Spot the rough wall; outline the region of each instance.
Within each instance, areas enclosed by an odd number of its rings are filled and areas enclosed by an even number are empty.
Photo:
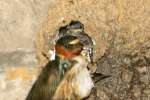
[[[0,0],[0,100],[24,100],[28,90],[30,89],[29,84],[36,74],[37,70],[32,68],[35,67],[37,63],[35,46],[36,34],[41,29],[43,21],[47,20],[47,15],[48,9],[50,6],[54,4],[53,0]],[[30,81],[27,85],[27,80]]]
[[[50,4],[54,4],[52,0],[7,0],[1,0],[0,3],[0,41],[1,39],[0,46],[0,67],[7,66],[35,66],[36,62],[35,55],[35,46],[36,34],[40,29],[42,25],[43,21],[45,21],[47,17],[47,12],[50,5]]]
[[[47,21],[39,34],[39,39],[37,39],[37,47],[39,48],[38,55],[40,62],[46,62],[44,56],[42,56],[41,52],[47,53],[48,49],[51,48],[49,39],[54,40],[53,34],[57,33],[57,29],[61,26],[67,24],[71,20],[80,20],[85,26],[85,30],[90,36],[94,38],[96,42],[94,60],[97,61],[98,70],[96,71],[107,74],[112,75],[112,77],[96,84],[98,90],[97,94],[100,100],[150,100],[150,86],[149,88],[150,80],[150,21],[150,1],[148,0],[88,0],[57,0],[56,5],[49,9],[48,16],[48,21]],[[95,100],[95,98],[90,98]]]
[[[47,62],[46,58],[41,53],[47,53],[48,49],[52,47],[51,40],[54,40],[54,36],[60,26],[67,24],[71,20],[79,20],[85,25],[85,29],[87,33],[94,38],[96,42],[94,59],[97,61],[98,69],[97,71],[103,73],[108,74],[113,76],[109,78],[96,84],[97,90],[98,90],[97,95],[100,100],[150,100],[150,86],[149,88],[150,80],[150,16],[150,0],[54,0],[52,3],[48,0],[33,0],[29,3],[29,1],[20,0],[9,1],[13,3],[7,5],[8,0],[1,0],[8,6],[14,3],[21,2],[18,6],[8,7],[2,7],[0,12],[6,13],[5,9],[10,9],[10,13],[13,8],[17,8],[15,10],[4,18],[9,18],[0,22],[7,21],[3,24],[10,26],[9,31],[11,32],[5,32],[5,35],[0,32],[1,38],[4,42],[1,44],[7,44],[0,47],[8,49],[25,48],[28,50],[33,50],[33,40],[35,40],[37,53],[38,61],[38,66],[43,66]],[[25,95],[32,84],[31,80],[35,79],[37,71],[32,71],[32,69],[23,68],[15,69],[8,70],[4,78],[3,76],[0,81],[2,85],[1,84],[0,94],[3,94],[3,98],[7,98],[7,94],[11,95],[12,99],[10,100],[14,100],[22,98],[23,100],[22,94],[25,98]],[[14,19],[18,20],[20,19],[19,25],[6,23],[7,22],[11,22],[11,19]],[[45,12],[48,4],[52,4],[49,7],[47,19],[43,18]],[[27,11],[21,11],[22,7],[26,8]],[[35,34],[33,34],[37,32],[37,38],[35,39]],[[16,96],[12,95],[15,93],[20,93]],[[31,4],[29,8],[25,4]],[[30,24],[26,24],[27,21],[31,22]],[[16,35],[11,36],[9,35],[15,34],[16,31]],[[10,17],[10,15],[14,15],[14,17]],[[22,16],[22,12],[24,15],[25,17]],[[36,18],[33,21],[32,18]],[[43,22],[43,24],[38,24]],[[16,39],[17,35],[19,37]],[[29,82],[25,80],[30,80]],[[10,37],[14,37],[14,39]],[[16,41],[18,42],[11,42]],[[11,31],[14,30],[14,32]],[[93,97],[90,98],[93,99]]]
[[[142,0],[138,1],[134,0],[86,0],[57,0],[57,3],[50,8],[48,14],[48,20],[46,21],[44,26],[39,33],[37,47],[39,48],[40,52],[50,47],[46,47],[45,42],[47,45],[47,41],[45,41],[45,37],[46,38],[46,40],[49,35],[51,36],[49,38],[53,39],[52,35],[51,34],[55,34],[56,30],[61,26],[67,24],[71,20],[80,20],[83,24],[84,22],[86,32],[95,39],[96,43],[95,49],[96,47],[95,52],[98,56],[94,58],[96,59],[101,57],[99,56],[102,56],[109,44],[107,41],[114,34],[116,35],[115,37],[120,39],[123,38],[125,43],[122,47],[125,46],[130,49],[133,48],[141,43],[144,43],[150,36],[149,30],[150,30],[149,6],[150,2],[146,0]]]

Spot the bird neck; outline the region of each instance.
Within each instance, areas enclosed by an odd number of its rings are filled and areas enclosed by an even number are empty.
[[[71,68],[71,61],[69,59],[63,58],[57,55],[56,54],[55,58],[58,64],[58,67],[60,75],[63,76],[65,72]]]
[[[74,50],[68,50],[64,47],[60,45],[56,45],[55,47],[57,55],[59,54],[59,57],[63,59],[66,58],[67,59],[71,59],[76,56],[80,54],[81,52],[81,50],[77,48]]]

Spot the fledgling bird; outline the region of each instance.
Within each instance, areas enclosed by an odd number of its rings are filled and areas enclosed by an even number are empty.
[[[83,49],[81,53],[81,55],[82,55],[91,63],[88,66],[89,69],[91,73],[91,75],[94,81],[97,82],[100,80],[104,79],[108,77],[110,77],[110,75],[105,75],[101,73],[97,73],[96,71],[97,69],[96,62],[93,61],[93,55],[95,42],[87,33],[86,34],[84,30],[84,26],[80,21],[76,21],[75,20],[71,21],[68,25],[61,27],[60,26],[58,37],[59,35],[59,38],[66,35],[70,35],[78,37],[83,45]]]
[[[80,40],[77,37],[68,35],[66,36],[64,36],[57,40],[55,47],[56,52],[56,56],[54,60],[50,61],[43,69],[38,78],[33,85],[26,99],[27,100],[80,100],[86,97],[90,94],[91,89],[94,87],[93,82],[90,76],[90,74],[87,68],[87,65],[88,63],[85,58],[81,56],[81,53],[83,49],[83,45]]]
[[[83,45],[84,45],[84,49],[83,47],[84,51],[83,49],[82,53],[84,55],[88,57],[86,58],[90,61],[89,62],[93,64],[93,50],[94,42],[92,38],[86,33],[84,31],[84,25],[79,21],[71,21],[68,25],[61,27],[60,27],[58,36],[59,38],[66,35],[70,35],[78,37]]]

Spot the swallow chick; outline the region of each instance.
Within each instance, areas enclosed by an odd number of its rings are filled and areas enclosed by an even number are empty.
[[[93,64],[93,48],[95,43],[93,39],[86,33],[84,31],[84,25],[79,21],[73,21],[75,20],[71,21],[68,25],[61,27],[60,27],[58,36],[59,38],[66,35],[70,35],[75,36],[79,38],[81,42],[84,46],[82,53],[89,61],[89,62]]]
[[[68,36],[61,37],[56,43],[55,47],[56,55],[54,60],[48,62],[48,64],[44,67],[39,76],[33,85],[26,98],[26,100],[80,100],[88,96],[92,87],[94,86],[88,70],[87,67],[87,61],[81,55],[81,53],[83,49],[83,45],[77,37],[68,35]]]
[[[97,68],[96,62],[93,61],[93,55],[95,42],[86,32],[85,34],[84,27],[83,23],[82,23],[79,21],[72,20],[68,25],[61,27],[60,27],[58,36],[61,37],[66,35],[70,35],[78,37],[83,45],[84,45],[83,48],[82,53],[81,51],[81,55],[85,57],[90,63],[88,66],[89,70],[91,71],[92,77],[95,81],[95,82],[99,82],[97,81],[100,80],[110,75],[106,75],[99,73],[96,72]]]

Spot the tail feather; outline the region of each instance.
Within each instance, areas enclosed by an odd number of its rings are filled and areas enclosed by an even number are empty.
[[[101,73],[94,73],[92,74],[93,76],[92,77],[94,81],[94,83],[96,83],[104,79],[111,77],[111,75],[105,75]]]

